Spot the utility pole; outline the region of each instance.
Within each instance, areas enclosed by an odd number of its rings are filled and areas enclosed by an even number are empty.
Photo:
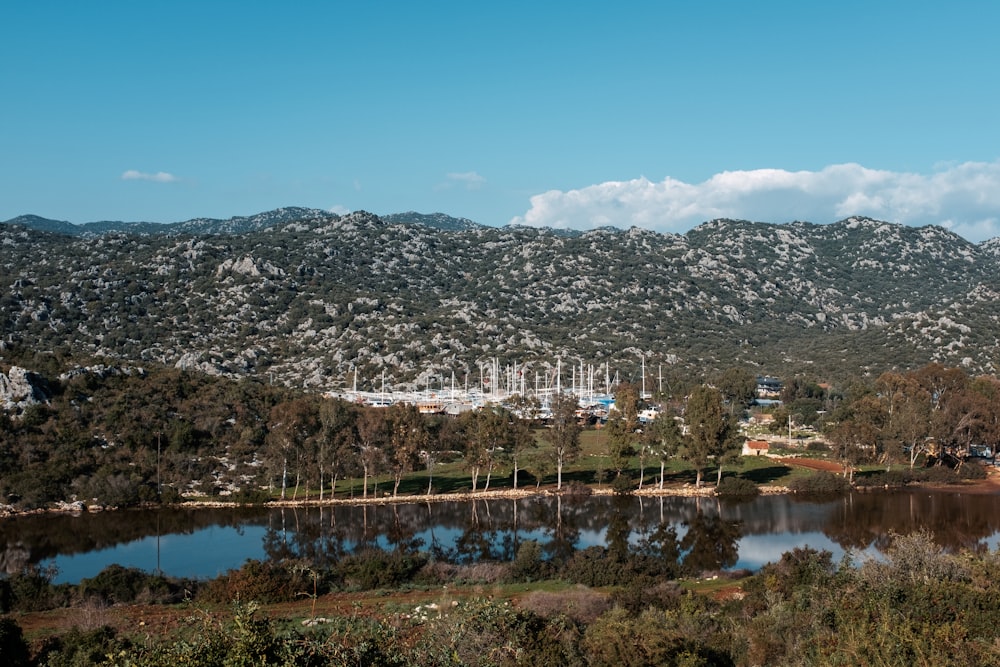
[[[160,460],[161,450],[161,432],[157,431],[157,494],[159,499],[162,490],[161,483],[161,464]]]

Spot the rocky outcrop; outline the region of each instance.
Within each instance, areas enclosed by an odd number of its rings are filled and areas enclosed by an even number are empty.
[[[35,404],[48,402],[50,395],[46,382],[42,377],[23,368],[14,365],[7,374],[0,373],[0,405],[7,410],[22,410]]]

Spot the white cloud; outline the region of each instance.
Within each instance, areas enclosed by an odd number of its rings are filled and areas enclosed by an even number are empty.
[[[139,180],[163,183],[171,183],[180,180],[172,174],[165,172],[148,173],[135,170],[127,170],[121,174],[121,180]]]
[[[446,181],[438,185],[436,189],[447,189],[457,184],[463,186],[468,190],[477,190],[486,182],[485,178],[474,171],[468,172],[454,172],[446,174]]]
[[[335,205],[328,208],[327,212],[342,216],[349,214],[351,210],[344,206],[340,205]]]
[[[1000,235],[1000,161],[943,165],[930,175],[869,169],[857,164],[831,165],[819,171],[789,171],[774,169],[722,172],[697,185],[669,178],[654,183],[643,177],[627,181],[612,181],[567,191],[554,190],[530,197],[531,207],[526,213],[511,220],[512,224],[561,228],[587,229],[608,225],[625,228],[635,226],[679,234],[707,220],[725,217],[767,222],[808,221],[825,224],[857,214],[915,226],[940,224],[974,242]]]

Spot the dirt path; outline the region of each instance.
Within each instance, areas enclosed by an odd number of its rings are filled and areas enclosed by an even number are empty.
[[[792,467],[796,466],[835,473],[839,473],[843,471],[843,467],[839,464],[831,461],[802,457],[786,457],[774,459],[781,463]]]

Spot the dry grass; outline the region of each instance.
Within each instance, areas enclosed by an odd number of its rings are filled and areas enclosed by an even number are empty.
[[[572,589],[557,592],[543,591],[534,591],[528,594],[520,600],[519,605],[523,608],[545,618],[549,618],[563,614],[578,622],[586,624],[592,622],[612,607],[612,602],[608,594],[583,586],[578,586]]]

